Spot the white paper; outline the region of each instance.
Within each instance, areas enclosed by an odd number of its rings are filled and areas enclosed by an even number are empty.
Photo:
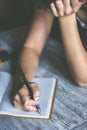
[[[2,72],[1,70],[0,75],[0,103],[2,99],[7,87],[8,87],[8,84],[11,78],[11,75],[9,73],[5,72]]]
[[[28,112],[21,110],[19,110],[13,107],[9,99],[9,92],[11,85],[12,84],[10,78],[12,77],[8,76],[10,77],[9,79],[9,83],[7,83],[8,87],[7,85],[8,88],[5,94],[3,99],[2,100],[0,107],[0,114],[5,114],[15,116],[29,117],[36,118],[49,118],[51,108],[53,96],[55,87],[56,79],[52,78],[34,78],[33,81],[37,83],[38,83],[40,90],[41,95],[40,98],[41,116],[39,113],[35,112]],[[1,94],[0,92],[0,96],[1,98]],[[7,77],[6,79],[8,79]]]

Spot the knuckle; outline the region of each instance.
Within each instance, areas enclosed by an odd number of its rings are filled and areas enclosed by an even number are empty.
[[[62,16],[60,17],[64,16],[64,13],[63,12],[59,12],[59,16]]]
[[[27,100],[25,101],[24,101],[23,105],[26,109],[29,103]]]
[[[73,9],[73,12],[77,12],[78,10],[75,6]]]
[[[39,85],[35,82],[33,82],[32,81],[31,86],[37,86]]]
[[[64,6],[60,0],[56,0],[55,2],[57,6],[58,5],[59,8],[62,9],[64,8]]]
[[[28,107],[24,107],[24,111],[25,110],[29,112],[32,112],[32,106],[26,106]]]
[[[66,8],[65,13],[66,15],[70,15],[68,14],[72,13],[72,8],[70,7],[68,8]]]
[[[29,93],[27,89],[23,88],[22,88],[19,90],[19,94],[22,95],[28,95]]]
[[[30,106],[29,106],[28,111],[31,112],[38,110],[34,107]]]
[[[67,15],[69,15],[71,12],[71,10],[66,10],[65,13]]]
[[[18,93],[21,93],[22,92],[22,88],[20,89],[19,89]]]
[[[34,93],[38,96],[40,95],[40,91],[38,90]]]
[[[17,93],[14,98],[14,101],[19,99],[19,97]]]

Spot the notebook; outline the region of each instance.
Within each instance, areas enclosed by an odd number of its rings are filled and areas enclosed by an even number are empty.
[[[10,99],[9,98],[10,91],[12,86],[12,77],[9,73],[5,72],[0,72],[0,116],[2,115],[6,116],[17,117],[29,118],[40,119],[51,119],[52,115],[53,105],[55,96],[55,92],[57,85],[57,80],[54,78],[34,78],[33,81],[37,83],[39,85],[40,93],[41,93],[40,100],[41,114],[40,114],[37,112],[29,112],[22,110],[16,109],[12,104]]]

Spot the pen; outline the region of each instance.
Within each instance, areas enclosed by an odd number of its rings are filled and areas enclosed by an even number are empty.
[[[19,72],[20,72],[21,79],[24,83],[28,89],[30,93],[30,98],[33,99],[33,93],[30,85],[31,83],[32,82],[28,82],[21,68],[19,68]],[[37,103],[36,105],[37,111],[40,115],[41,113],[40,104],[38,102],[38,98],[36,99]]]

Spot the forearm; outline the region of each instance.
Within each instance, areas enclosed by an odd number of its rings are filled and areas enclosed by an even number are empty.
[[[60,25],[61,31],[63,42],[63,44],[64,48],[67,61],[72,75],[75,81],[79,84],[80,82],[85,83],[87,83],[87,54],[82,44],[82,42],[79,35],[76,21],[76,17],[75,14],[73,14],[71,15],[59,18]]]
[[[39,62],[39,57],[42,51],[46,41],[50,32],[53,20],[53,16],[50,12],[42,11],[44,10],[40,11],[38,10],[32,23],[30,31],[28,34],[27,38],[25,42],[23,50],[20,56],[20,65],[21,65],[26,77],[30,82],[34,76],[38,66]]]
[[[34,50],[30,48],[26,47],[24,47],[21,54],[19,59],[19,63],[21,67],[22,68],[25,75],[28,81],[31,81],[34,76],[36,71],[38,67],[39,61],[39,57],[38,53]]]
[[[43,10],[44,11],[37,11],[33,22],[32,21],[32,25],[27,37],[27,38],[24,45],[19,58],[19,64],[23,71],[27,80],[30,81],[32,81],[33,78],[37,69],[39,62],[39,58],[46,41],[50,31],[52,25],[53,19],[53,14],[52,16],[51,12],[47,12]],[[13,102],[14,106],[19,109],[22,109],[28,111],[37,111],[37,110],[36,106],[37,102],[36,100],[31,100],[30,96],[29,95],[30,93],[26,87],[27,86],[23,84],[22,88],[20,88],[18,92],[15,96]],[[33,95],[33,99],[38,99],[39,101],[40,93],[39,87],[37,83],[32,83],[31,86],[32,91]],[[18,79],[19,81],[20,84],[20,79]]]
[[[36,14],[32,23],[30,30],[30,32],[29,32],[26,40],[24,46],[27,47],[35,48],[38,53],[41,54],[42,50],[43,49],[49,34],[51,29],[54,17],[50,11],[46,12],[48,11],[41,10],[37,10],[36,13]]]

